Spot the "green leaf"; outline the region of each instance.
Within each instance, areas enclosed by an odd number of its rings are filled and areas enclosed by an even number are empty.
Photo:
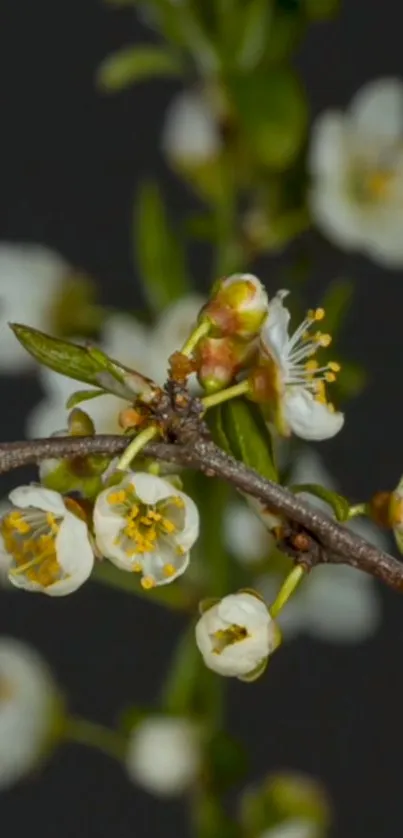
[[[233,456],[268,479],[277,482],[278,476],[274,463],[271,437],[258,407],[242,398],[236,398],[220,405],[222,416],[221,422],[226,441]]]
[[[81,390],[73,393],[68,399],[66,403],[66,408],[71,409],[82,403],[93,399],[105,394],[105,390]]]
[[[351,305],[354,292],[354,287],[351,280],[344,279],[340,279],[333,282],[329,285],[321,303],[325,311],[325,320],[323,321],[327,331],[331,333],[334,339],[336,334],[340,329]]]
[[[46,334],[40,331],[21,324],[10,324],[14,334],[27,351],[41,364],[63,375],[90,385],[103,388],[103,390],[125,399],[132,399],[135,392],[151,392],[151,382],[139,374],[107,356],[100,350],[95,351],[93,347],[80,346]]]
[[[320,485],[316,484],[297,484],[289,487],[292,492],[297,493],[308,493],[326,502],[332,509],[337,520],[341,522],[348,521],[350,505],[347,499],[338,493],[331,490],[327,489]]]
[[[124,47],[106,58],[99,67],[96,76],[96,83],[103,92],[109,93],[121,90],[132,84],[158,77],[164,77],[181,76],[183,72],[183,65],[177,54],[172,53],[166,48],[153,45],[141,45]]]
[[[152,182],[147,182],[142,185],[138,194],[134,212],[135,248],[135,256],[138,262],[143,281],[143,287],[153,311],[158,313],[174,301],[187,293],[189,289],[186,270],[184,249],[182,244],[169,225],[166,210],[157,185]]]
[[[269,34],[273,11],[270,0],[250,0],[249,4],[245,4],[240,22],[241,24],[241,36],[235,58],[235,62],[238,68],[242,70],[249,70],[254,68],[258,63],[264,52],[269,39]]]
[[[288,168],[293,162],[300,149],[305,138],[308,118],[306,96],[297,77],[291,70],[274,68],[243,74],[235,74],[229,78],[228,83],[233,102],[244,131],[244,140],[259,163],[273,170],[280,171]]]
[[[239,742],[227,733],[223,731],[216,731],[207,744],[205,753],[206,769],[209,785],[217,792],[221,792],[225,790],[241,780],[244,776],[248,767],[248,756],[244,746]]]
[[[359,395],[364,389],[368,380],[368,375],[365,369],[359,364],[349,361],[344,360],[338,356],[338,359],[341,363],[341,372],[338,374],[336,382],[332,385],[337,400],[345,400]]]

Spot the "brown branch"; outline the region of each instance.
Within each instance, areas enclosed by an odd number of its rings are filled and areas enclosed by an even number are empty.
[[[229,482],[239,490],[254,496],[289,520],[299,525],[312,536],[323,549],[316,561],[347,564],[375,576],[394,589],[403,591],[403,563],[373,546],[331,518],[299,499],[287,489],[264,478],[256,472],[226,454],[209,440],[200,440],[191,445],[150,443],[143,450],[147,456],[200,470],[210,476],[216,476]],[[47,439],[0,444],[0,474],[51,457],[57,458],[99,453],[115,455],[123,451],[128,442],[126,437],[100,435],[92,437],[56,437]]]

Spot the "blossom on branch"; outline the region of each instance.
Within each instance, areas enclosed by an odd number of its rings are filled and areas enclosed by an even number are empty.
[[[269,655],[274,652],[281,642],[280,632],[270,615],[267,607],[258,594],[246,591],[240,591],[224,598],[204,610],[196,626],[196,642],[207,667],[224,676],[237,677],[243,680],[253,680],[263,672]]]
[[[268,297],[265,288],[255,275],[238,273],[224,278],[218,281],[213,289],[210,301],[206,305],[201,314],[201,319],[206,318],[213,324],[212,335],[219,337],[234,337],[248,341],[253,340],[258,334],[268,312]]]
[[[134,728],[129,737],[126,759],[126,767],[130,778],[155,796],[172,797],[181,794],[187,790],[197,778],[201,765],[200,735],[196,724],[184,717],[162,716],[150,716],[143,720]]]
[[[100,552],[122,570],[142,573],[141,584],[146,589],[170,583],[184,572],[189,564],[190,550],[198,537],[199,529],[199,514],[196,506],[189,496],[173,487],[169,481],[148,473],[135,472],[125,476],[119,485],[105,489],[97,498],[94,509],[94,522],[96,542]]]
[[[306,440],[322,440],[332,437],[341,430],[344,423],[344,415],[336,410],[327,399],[326,384],[335,380],[340,365],[335,362],[319,363],[314,357],[320,348],[327,347],[331,341],[331,336],[313,328],[325,317],[324,309],[311,310],[293,334],[289,334],[290,313],[282,301],[289,291],[279,291],[270,304],[268,316],[262,327],[260,338],[260,354],[259,365],[250,373],[251,397],[260,403],[280,434],[288,436],[292,433]]]
[[[11,583],[17,587],[34,592],[40,592],[53,596],[62,596],[77,590],[89,577],[93,568],[94,556],[87,525],[79,504],[70,498],[63,498],[58,492],[35,485],[26,485],[15,489],[8,495],[14,508],[2,517],[0,523],[0,556],[3,561],[9,560],[8,578]]]
[[[310,161],[313,183],[310,199],[312,213],[318,225],[337,245],[347,250],[361,250],[386,267],[395,268],[403,266],[403,239],[402,234],[403,212],[403,83],[395,78],[382,78],[367,84],[354,96],[346,112],[335,110],[326,112],[319,117],[313,127]]]
[[[21,642],[11,638],[1,637],[0,642],[0,789],[6,788],[18,781],[38,765],[50,740],[57,710],[57,692],[51,674],[46,665],[36,652]]]

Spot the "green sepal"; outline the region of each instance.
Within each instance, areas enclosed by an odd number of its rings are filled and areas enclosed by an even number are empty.
[[[269,658],[263,659],[259,665],[249,673],[242,676],[238,676],[238,680],[247,683],[251,683],[261,677],[265,671],[267,667]]]
[[[220,599],[216,597],[210,597],[204,599],[200,601],[198,607],[200,615],[204,614],[218,603]]]
[[[330,806],[324,790],[320,784],[303,774],[284,772],[267,776],[260,785],[249,789],[243,795],[241,805],[241,821],[247,834],[254,835],[259,835],[292,819],[299,819],[312,822],[312,834],[320,838],[326,834],[330,819]]]
[[[348,501],[345,497],[334,491],[317,484],[297,484],[289,487],[291,491],[297,494],[304,492],[312,495],[327,503],[332,509],[337,520],[341,522],[347,521],[349,517],[349,513],[350,505]]]
[[[66,403],[66,409],[71,409],[82,403],[93,399],[105,394],[104,390],[98,389],[100,390],[83,390],[77,391],[71,394]]]
[[[184,251],[182,243],[169,224],[166,210],[158,186],[153,182],[149,181],[142,184],[138,193],[134,208],[133,225],[135,232],[134,252],[143,280],[143,286],[152,310],[157,314],[173,302],[186,294],[189,290]]]

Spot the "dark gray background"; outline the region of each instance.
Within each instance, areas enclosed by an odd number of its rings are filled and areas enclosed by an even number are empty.
[[[38,241],[55,248],[73,263],[84,267],[99,278],[102,300],[119,305],[139,305],[139,291],[131,261],[130,220],[133,189],[145,173],[164,173],[171,212],[184,212],[185,196],[164,169],[157,150],[164,110],[177,85],[154,83],[105,99],[96,94],[92,76],[101,59],[119,45],[146,36],[130,9],[114,13],[95,0],[3,0],[0,39],[1,118],[0,141],[0,239]],[[403,599],[382,590],[385,612],[382,630],[371,643],[346,649],[300,639],[274,658],[267,676],[251,687],[235,683],[229,688],[229,725],[252,750],[251,778],[275,767],[299,768],[320,776],[328,785],[336,810],[334,835],[343,838],[399,835],[402,831]],[[28,639],[46,655],[70,698],[73,710],[108,723],[127,702],[151,703],[155,697],[182,622],[180,617],[100,586],[90,585],[62,601],[0,592],[0,632]],[[370,382],[365,394],[349,406],[345,431],[331,443],[320,446],[347,493],[357,498],[376,489],[394,486],[403,470],[402,418],[403,272],[386,273],[363,259],[342,256],[323,244],[318,251],[311,281],[312,297],[340,272],[355,277],[355,303],[343,333],[346,353],[369,366]],[[37,779],[0,796],[0,818],[7,834],[20,838],[32,825],[44,838],[86,835],[90,838],[188,835],[185,816],[180,803],[160,803],[132,788],[117,765],[85,748],[64,748]],[[338,21],[313,28],[298,58],[314,113],[328,105],[344,105],[361,84],[378,75],[403,74],[399,4],[390,0],[347,0]],[[2,439],[22,437],[25,411],[40,394],[34,378],[3,380],[0,419]],[[1,481],[2,494],[22,479],[16,473]],[[269,262],[264,266],[269,288],[276,281]]]

